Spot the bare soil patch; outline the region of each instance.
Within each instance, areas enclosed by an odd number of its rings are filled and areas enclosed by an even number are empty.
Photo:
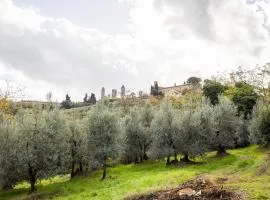
[[[149,194],[128,198],[130,200],[242,200],[244,199],[242,194],[241,193],[231,189],[225,189],[222,185],[218,185],[212,182],[208,179],[200,177],[199,177],[194,180],[188,181],[184,183],[173,189],[160,191],[151,193]]]

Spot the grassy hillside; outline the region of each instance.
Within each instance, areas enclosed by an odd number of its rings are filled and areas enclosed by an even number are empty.
[[[74,200],[85,199],[102,200],[119,199],[136,194],[160,189],[173,187],[200,174],[204,174],[214,181],[218,180],[221,178],[226,181],[222,184],[227,187],[235,187],[246,192],[248,199],[270,199],[270,170],[266,171],[270,166],[270,162],[265,162],[269,156],[265,150],[258,149],[257,145],[251,147],[229,151],[231,155],[221,158],[216,157],[214,153],[208,153],[205,157],[197,159],[200,164],[196,164],[178,167],[166,167],[163,161],[151,162],[135,165],[123,165],[117,166],[108,170],[108,177],[105,181],[100,181],[101,176],[101,172],[94,172],[90,177],[84,178],[80,178],[70,181],[68,176],[62,177],[56,177],[50,180],[42,181],[38,186],[38,192],[30,197],[27,193],[29,185],[23,184],[16,187],[14,191],[0,193],[0,200],[14,199],[25,200],[34,197],[45,199],[67,199]]]

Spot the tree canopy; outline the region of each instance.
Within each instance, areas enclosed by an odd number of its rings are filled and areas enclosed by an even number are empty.
[[[227,96],[234,102],[237,107],[238,113],[239,115],[243,115],[246,120],[251,114],[253,108],[256,103],[258,96],[256,92],[255,91],[253,86],[244,82],[238,82],[233,86],[227,87],[227,88],[224,93]]]
[[[200,84],[201,80],[202,82],[201,78],[195,77],[190,77],[189,79],[188,77],[187,83],[189,84],[196,85]]]
[[[221,84],[221,83],[214,80],[205,80],[203,87],[203,93],[205,97],[209,98],[212,104],[215,105],[217,104],[219,99],[219,95],[223,94],[223,93],[225,90],[225,86]]]

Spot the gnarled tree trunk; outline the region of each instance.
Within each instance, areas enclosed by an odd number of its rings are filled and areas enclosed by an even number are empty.
[[[166,165],[169,165],[170,163],[170,156],[167,156]]]
[[[29,180],[31,186],[30,193],[34,192],[35,191],[36,191],[35,185],[36,183],[36,178],[37,170],[35,169],[33,169],[33,167],[29,165],[27,166],[29,166],[28,170]]]
[[[105,155],[103,162],[103,170],[102,179],[100,180],[104,180],[106,178],[106,174],[107,166],[106,161],[107,159]]]
[[[2,188],[4,191],[12,190],[13,188],[13,186],[11,185],[5,184],[7,185],[3,185]]]
[[[71,180],[75,175],[75,161],[72,161],[71,172]]]
[[[176,162],[177,160],[177,154],[178,153],[174,152],[174,158]]]
[[[187,153],[185,153],[183,159],[182,157],[182,161],[186,162],[190,162],[189,158]]]
[[[83,166],[81,161],[79,164],[79,170],[82,175],[83,173]]]
[[[221,145],[219,145],[218,148],[217,155],[220,156],[224,156],[229,154],[227,153],[225,148]]]

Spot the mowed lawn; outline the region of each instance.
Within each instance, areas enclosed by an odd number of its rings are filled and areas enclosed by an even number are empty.
[[[175,166],[165,167],[165,161],[147,162],[142,164],[120,165],[108,169],[108,176],[106,180],[100,181],[101,175],[101,171],[94,172],[88,177],[75,179],[70,181],[68,176],[58,177],[48,180],[41,181],[38,185],[38,189],[36,193],[32,195],[28,195],[29,185],[25,183],[20,184],[13,191],[5,192],[0,192],[0,200],[16,199],[20,200],[35,199],[54,199],[77,200],[84,199],[99,200],[122,199],[133,195],[172,187],[176,186],[185,181],[193,178],[201,174],[205,175],[214,181],[220,178],[229,179],[223,183],[225,187],[233,187],[245,192],[248,196],[248,199],[270,199],[270,168],[270,164],[265,164],[265,160],[269,156],[266,150],[259,149],[256,145],[246,148],[238,149],[229,151],[230,155],[222,158],[216,157],[214,152],[210,153],[203,157],[195,160],[200,164],[195,164],[183,166]]]

